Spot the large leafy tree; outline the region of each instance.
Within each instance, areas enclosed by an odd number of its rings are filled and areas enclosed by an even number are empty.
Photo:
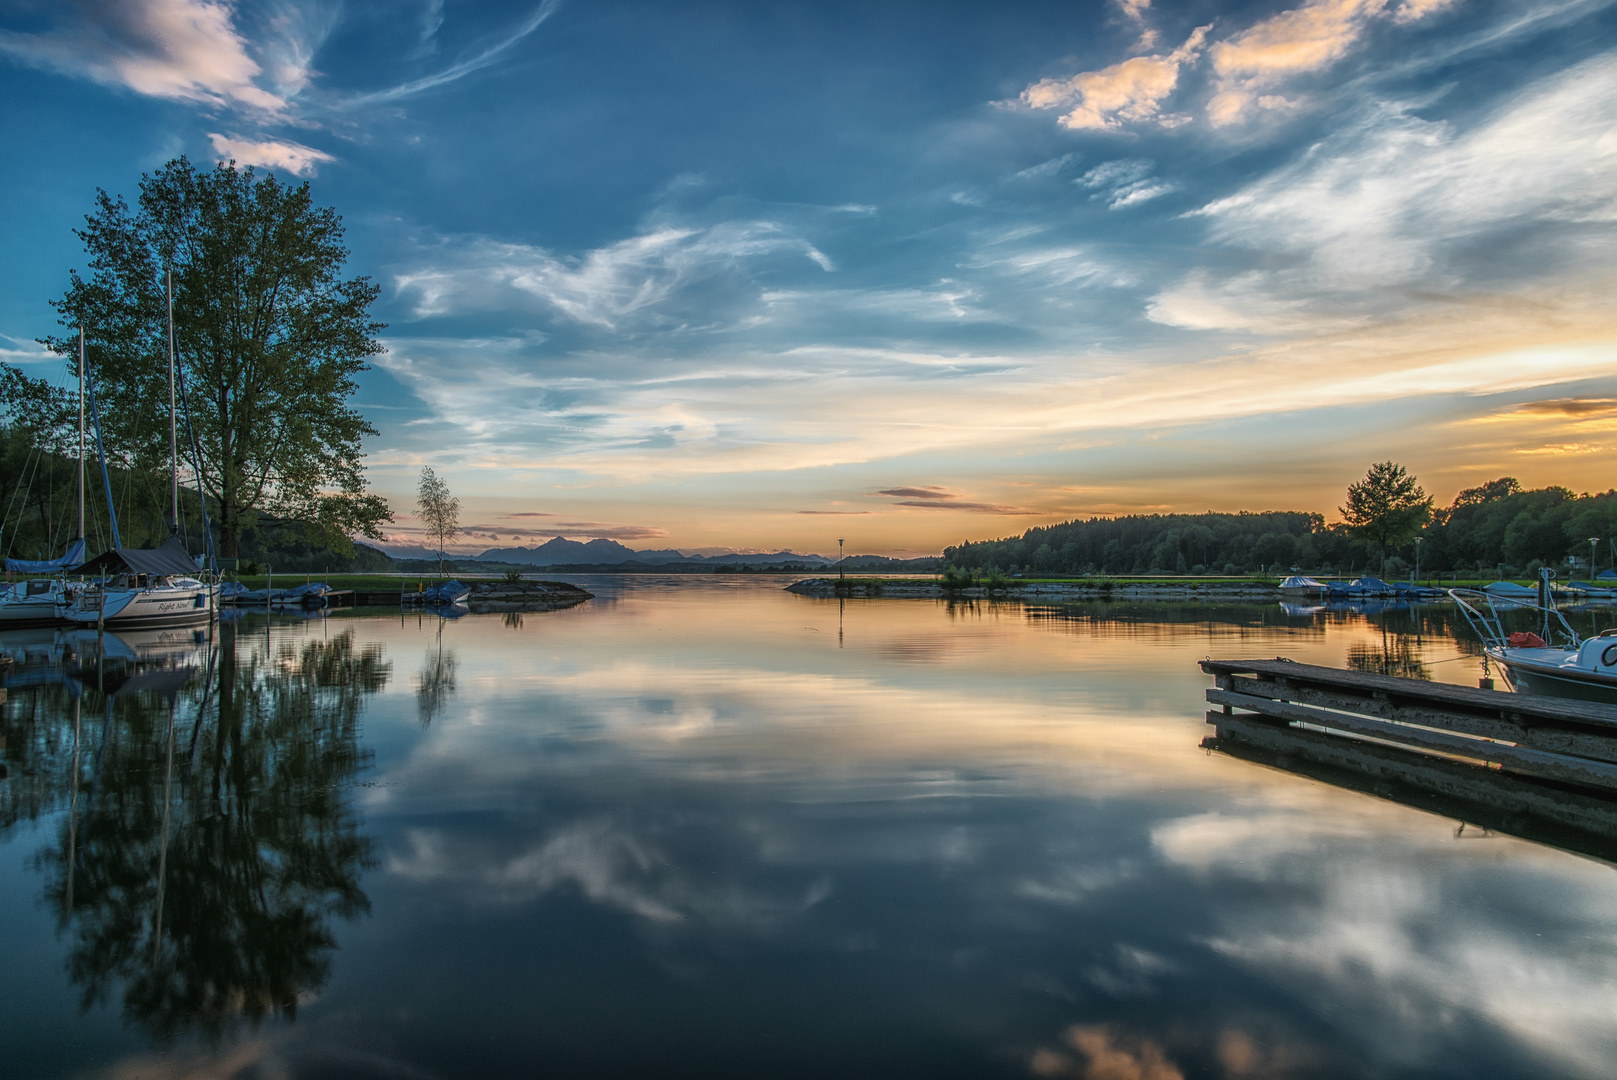
[[[1346,505],[1340,511],[1351,535],[1357,539],[1376,543],[1381,548],[1383,569],[1388,548],[1395,549],[1412,540],[1431,519],[1433,501],[1418,484],[1415,477],[1402,466],[1389,460],[1371,465],[1364,479],[1349,485]]]
[[[294,187],[231,162],[200,170],[182,157],[142,179],[136,208],[102,190],[80,236],[89,259],[87,278],[73,272],[67,293],[55,304],[67,333],[41,342],[67,356],[77,349],[77,328],[84,327],[106,428],[124,464],[162,470],[168,461],[166,274],[172,273],[176,352],[189,389],[189,411],[200,446],[202,485],[214,502],[224,556],[236,556],[240,533],[261,511],[318,524],[334,544],[355,533],[377,538],[391,516],[384,500],[366,491],[360,440],[375,431],[348,402],[367,357],[382,351],[368,310],[380,290],[365,277],[344,278],[343,227],[335,211],[314,205],[307,183]]]

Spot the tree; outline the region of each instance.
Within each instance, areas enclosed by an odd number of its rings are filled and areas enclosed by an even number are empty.
[[[367,357],[382,351],[368,309],[380,290],[365,277],[342,278],[346,257],[341,220],[331,209],[314,206],[307,183],[294,188],[231,163],[200,171],[182,157],[141,178],[137,210],[101,190],[79,236],[89,257],[89,278],[72,271],[68,291],[54,305],[67,332],[40,342],[63,356],[76,355],[78,327],[84,328],[110,454],[129,466],[167,473],[168,336],[165,274],[172,271],[175,342],[180,372],[190,391],[187,410],[202,451],[198,467],[219,527],[222,555],[236,557],[240,533],[261,511],[316,524],[334,545],[356,533],[379,539],[381,524],[392,519],[384,499],[366,492],[360,439],[376,432],[348,402]]]
[[[441,576],[443,571],[444,545],[459,534],[458,520],[459,500],[451,495],[446,482],[437,476],[432,468],[424,467],[421,473],[418,495],[418,504],[422,522],[428,533],[437,543]]]
[[[1353,538],[1376,543],[1380,547],[1383,571],[1388,548],[1396,548],[1414,538],[1432,517],[1432,501],[1403,466],[1387,461],[1372,465],[1363,480],[1349,485],[1347,505],[1339,510]]]

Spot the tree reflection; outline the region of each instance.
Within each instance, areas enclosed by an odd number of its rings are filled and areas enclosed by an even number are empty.
[[[259,643],[237,655],[235,628],[222,624],[217,678],[196,680],[180,694],[127,696],[110,703],[92,774],[56,846],[39,854],[47,902],[59,911],[72,941],[67,964],[86,1008],[106,1000],[121,985],[123,1016],[165,1040],[193,1032],[216,1039],[241,1023],[295,1014],[299,1004],[324,986],[336,942],[330,920],[358,916],[369,910],[359,877],[372,862],[372,842],[361,835],[349,801],[352,779],[370,757],[358,744],[358,722],[365,698],[385,686],[391,669],[376,646],[356,650],[352,632],[272,650]]]
[[[439,619],[437,635],[436,652],[428,654],[418,675],[416,689],[419,721],[423,729],[427,728],[455,693],[459,660],[453,650],[446,651],[443,646],[443,620]]]

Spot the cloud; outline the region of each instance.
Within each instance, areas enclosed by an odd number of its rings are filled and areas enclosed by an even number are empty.
[[[1310,0],[1300,6],[1274,15],[1205,48],[1214,76],[1206,114],[1213,127],[1228,126],[1248,117],[1254,109],[1285,112],[1299,104],[1278,91],[1289,79],[1326,69],[1348,54],[1361,41],[1371,21],[1389,17],[1398,24],[1410,24],[1452,6],[1453,0]],[[1061,79],[1046,78],[1024,89],[1021,102],[1034,109],[1074,108],[1059,119],[1062,126],[1074,130],[1118,130],[1132,124],[1152,123],[1171,128],[1191,122],[1188,115],[1163,113],[1163,103],[1178,88],[1181,71],[1201,56],[1211,24],[1196,29],[1173,53],[1136,56],[1100,70]],[[1143,27],[1137,49],[1149,49],[1157,41],[1157,31],[1143,25],[1149,2],[1117,0],[1125,19]]]
[[[820,516],[853,516],[868,515],[874,512],[867,510],[859,511],[836,511],[814,510],[801,510],[796,512],[801,515]]]
[[[502,55],[534,32],[560,8],[561,0],[544,0],[509,34],[472,56],[458,62],[439,72],[385,89],[355,96],[343,103],[349,107],[391,102],[450,83],[491,65]],[[422,40],[424,46],[431,37],[425,33]]]
[[[661,528],[629,525],[617,525],[587,521],[585,522],[559,522],[553,527],[558,536],[562,532],[570,533],[574,536],[586,536],[591,538],[619,540],[617,541],[656,539],[667,536],[667,531]]]
[[[1480,291],[1496,297],[1525,277],[1541,281],[1604,271],[1617,221],[1617,144],[1609,135],[1617,124],[1617,57],[1600,56],[1526,87],[1464,132],[1445,122],[1422,119],[1394,102],[1365,109],[1356,122],[1331,135],[1285,166],[1189,214],[1209,221],[1211,240],[1242,251],[1264,268],[1219,273],[1203,267],[1151,299],[1147,312],[1154,321],[1191,328],[1245,328],[1268,332],[1350,326],[1369,316],[1444,298],[1457,303]]]
[[[940,499],[924,500],[902,500],[892,505],[932,509],[943,509],[980,514],[1021,516],[1038,515],[1039,511],[1003,505]]]
[[[525,294],[572,321],[611,330],[625,323],[675,317],[660,310],[686,288],[742,273],[745,264],[782,253],[807,258],[824,270],[832,269],[831,259],[781,223],[763,220],[725,222],[705,227],[661,226],[573,258],[559,257],[537,247],[480,239],[448,244],[420,255],[427,265],[395,275],[397,293],[410,298],[417,318],[442,314],[473,306],[485,306]],[[713,296],[707,294],[702,308],[711,312]]]
[[[281,169],[298,176],[314,176],[318,164],[336,160],[330,154],[291,141],[255,141],[211,132],[209,137],[215,151],[221,161],[234,160],[239,164]]]
[[[945,499],[954,499],[959,497],[941,487],[902,487],[880,490],[878,494],[904,498]]]
[[[1103,1025],[1074,1025],[1063,1033],[1062,1040],[1083,1059],[1081,1064],[1067,1052],[1042,1046],[1032,1056],[1028,1066],[1035,1076],[1046,1078],[1070,1077],[1079,1080],[1183,1080],[1183,1072],[1168,1060],[1160,1046],[1147,1038],[1122,1036]]]
[[[1098,191],[1092,198],[1107,200],[1109,210],[1115,210],[1150,200],[1175,190],[1173,185],[1154,179],[1150,175],[1154,163],[1146,160],[1131,159],[1108,162],[1091,169],[1074,183]]]
[[[928,486],[924,487],[902,487],[880,490],[877,494],[895,497],[898,501],[889,505],[918,508],[952,510],[969,513],[999,515],[1028,515],[1036,512],[1021,508],[988,503],[965,501],[960,499],[959,495],[941,487]]]
[[[1083,73],[1067,79],[1043,79],[1025,89],[1020,99],[1034,109],[1055,109],[1076,103],[1076,107],[1061,117],[1059,123],[1071,130],[1116,130],[1131,122],[1165,121],[1172,126],[1177,120],[1161,116],[1161,103],[1176,89],[1180,67],[1194,58],[1200,50],[1210,26],[1198,27],[1179,48],[1170,54],[1135,57],[1099,71]]]
[[[36,66],[110,85],[120,85],[146,96],[208,104],[242,106],[269,114],[283,110],[286,101],[255,83],[262,71],[233,22],[234,5],[216,0],[70,0],[53,8],[54,27],[35,33],[0,31],[0,49]]]
[[[544,512],[517,512],[519,513],[506,514],[500,516],[508,518],[554,517],[558,515]]]
[[[409,56],[413,59],[423,58],[437,51],[436,36],[444,21],[444,0],[428,0],[427,4],[422,16],[421,31],[417,47]]]
[[[1404,0],[1393,12],[1394,21],[1400,23],[1409,23],[1417,21],[1429,15],[1446,9],[1456,4],[1459,0]]]
[[[1603,417],[1617,411],[1617,398],[1559,398],[1526,403],[1516,406],[1511,412],[1524,416],[1533,417],[1561,417],[1580,418],[1592,416]]]
[[[1312,0],[1301,7],[1275,15],[1228,40],[1217,42],[1208,51],[1217,80],[1216,91],[1208,105],[1208,117],[1216,127],[1237,122],[1263,89],[1275,86],[1289,76],[1320,70],[1341,58],[1362,36],[1368,21],[1387,10],[1388,0]]]

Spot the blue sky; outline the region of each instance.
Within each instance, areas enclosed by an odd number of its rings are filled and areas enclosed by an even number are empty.
[[[13,0],[0,10],[0,222],[0,359],[50,371],[34,344],[80,252],[73,234],[98,187],[133,195],[140,174],[181,153],[302,175],[346,219],[354,270],[379,282],[387,352],[364,378],[358,401],[381,434],[367,443],[373,483],[397,508],[396,542],[411,543],[415,473],[432,464],[464,500],[465,551],[566,535],[652,547],[835,550],[928,554],[947,543],[1095,513],[1334,507],[1371,460],[1400,459],[1440,498],[1495,475],[1604,491],[1617,461],[1617,330],[1612,301],[1617,188],[1617,10],[1596,0],[1291,0],[1279,3],[703,3],[211,2],[207,0]]]

